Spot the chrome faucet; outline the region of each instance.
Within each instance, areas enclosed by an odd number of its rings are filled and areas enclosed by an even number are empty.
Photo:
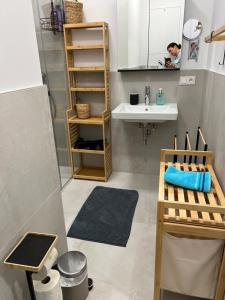
[[[145,105],[150,105],[150,101],[151,103],[150,98],[150,86],[145,86]]]

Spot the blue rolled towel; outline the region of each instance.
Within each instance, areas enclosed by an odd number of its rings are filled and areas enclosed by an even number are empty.
[[[185,171],[177,170],[174,166],[169,166],[166,171],[164,175],[164,180],[169,183],[175,185],[185,188],[202,192],[210,192],[211,188],[211,176],[210,172],[205,172]]]

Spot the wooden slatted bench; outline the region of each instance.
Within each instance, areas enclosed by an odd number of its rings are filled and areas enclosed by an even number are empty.
[[[162,246],[163,234],[165,233],[204,238],[225,240],[225,198],[212,166],[213,155],[211,151],[172,150],[171,150],[161,150],[160,161],[159,195],[157,213],[157,227],[156,248],[155,273],[154,300],[160,300],[160,286],[161,272]],[[204,193],[190,190],[178,187],[165,183],[164,178],[164,173],[169,165],[173,165],[178,169],[186,171],[210,171],[212,179],[212,187],[210,193]],[[215,300],[223,300],[225,289],[225,251],[221,264],[216,291]],[[179,157],[184,156],[196,156],[200,159],[205,158],[205,164],[191,163],[191,164],[179,162]],[[178,156],[178,162],[172,163],[172,156]],[[167,159],[170,155],[170,160]]]

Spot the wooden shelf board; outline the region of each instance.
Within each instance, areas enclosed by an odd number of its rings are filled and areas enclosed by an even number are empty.
[[[105,70],[105,68],[100,66],[95,66],[97,67],[69,67],[68,70],[70,72],[104,72]]]
[[[95,150],[79,149],[71,148],[71,152],[79,153],[94,154],[100,155],[104,155],[104,150]]]
[[[106,181],[105,172],[104,173],[104,168],[85,167],[83,167],[73,173],[75,174],[72,176],[77,179],[86,179],[93,180]]]
[[[103,150],[95,150],[79,149],[71,148],[71,152],[79,153],[94,154],[104,155],[105,153],[106,152],[107,152],[110,146],[110,144],[107,144],[106,147],[105,151]]]
[[[88,28],[97,28],[105,26],[107,26],[107,23],[105,22],[82,22],[84,23],[68,24],[64,24],[64,28],[67,29],[71,29]]]
[[[90,45],[68,45],[66,46],[66,50],[82,50],[97,49],[104,49],[104,45],[102,44],[92,44],[94,45],[88,44]]]
[[[102,125],[104,122],[104,120],[102,116],[93,116],[87,119],[80,119],[76,117],[73,117],[69,118],[68,122],[71,124],[85,124],[89,125],[87,124],[94,125]]]
[[[33,272],[39,272],[42,268],[46,260],[54,246],[58,238],[58,235],[49,234],[34,232],[27,232],[20,240],[4,261],[4,264],[11,268],[16,269]]]
[[[70,91],[75,92],[105,92],[105,88],[103,87],[72,87],[71,86]]]

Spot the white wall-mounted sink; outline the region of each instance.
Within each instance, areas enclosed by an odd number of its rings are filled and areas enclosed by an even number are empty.
[[[178,112],[177,103],[168,103],[164,105],[158,105],[154,104],[150,105],[141,104],[137,105],[131,105],[128,103],[122,103],[116,107],[112,112],[112,118],[114,119],[118,119],[129,122],[148,123],[156,123],[163,122],[171,120],[177,120],[178,114]]]

